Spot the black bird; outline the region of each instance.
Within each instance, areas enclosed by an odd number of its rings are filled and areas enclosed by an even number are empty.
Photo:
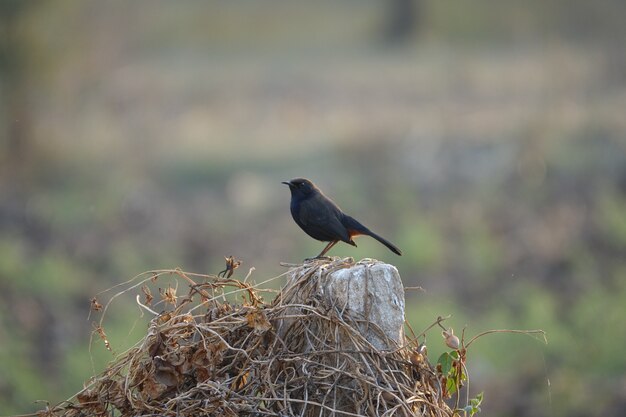
[[[289,186],[291,193],[291,201],[290,208],[293,219],[307,234],[317,240],[329,242],[316,258],[322,258],[337,242],[342,241],[356,247],[357,246],[352,238],[358,235],[368,235],[379,241],[397,255],[401,255],[401,250],[387,240],[373,232],[352,217],[342,212],[338,206],[321,192],[310,180],[302,178],[281,182]]]

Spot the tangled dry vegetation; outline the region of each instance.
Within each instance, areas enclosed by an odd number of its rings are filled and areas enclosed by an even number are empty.
[[[142,289],[143,295],[136,298],[145,309],[155,314],[142,341],[117,358],[100,374],[92,378],[84,389],[67,402],[40,412],[39,417],[118,416],[273,416],[450,416],[454,413],[444,401],[441,380],[423,353],[418,353],[413,342],[389,351],[377,351],[360,333],[354,319],[335,307],[326,305],[315,296],[316,273],[324,263],[324,273],[351,266],[351,260],[334,259],[329,266],[327,260],[293,266],[302,278],[291,281],[268,303],[262,297],[272,292],[257,285],[225,277],[187,273],[177,270],[151,272],[130,283],[118,295]],[[168,276],[189,283],[189,292],[180,298],[170,286],[160,292],[161,300],[154,303],[146,283],[161,281]],[[111,301],[103,309],[94,298],[92,306],[104,315]],[[169,308],[158,315],[153,310],[158,303]],[[108,344],[104,330],[98,326],[99,336]]]

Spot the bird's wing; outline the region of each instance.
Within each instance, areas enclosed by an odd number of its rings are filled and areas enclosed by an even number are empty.
[[[318,195],[304,201],[300,205],[299,218],[301,223],[301,227],[311,236],[316,239],[326,241],[340,240],[349,243],[350,239],[348,231],[343,225],[340,220],[342,215],[341,211],[333,202],[321,195]]]

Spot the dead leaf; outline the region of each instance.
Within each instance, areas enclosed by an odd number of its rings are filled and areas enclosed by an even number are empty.
[[[192,356],[191,360],[194,365],[198,367],[204,367],[208,365],[209,363],[209,358],[206,350],[202,348],[196,350]]]
[[[142,385],[142,394],[151,399],[158,399],[167,389],[167,385],[160,383],[156,380],[154,376],[150,376],[150,377],[146,379]]]
[[[94,311],[101,311],[103,307],[97,300],[94,296],[90,301],[91,301],[91,310]]]
[[[195,377],[197,382],[200,383],[206,381],[210,379],[211,375],[208,369],[203,367],[199,368],[196,368],[195,373]]]
[[[235,269],[237,269],[242,263],[242,261],[236,259],[232,256],[228,256],[230,257],[224,257],[224,258],[226,262],[226,269],[218,273],[218,277],[222,277],[229,278],[233,275]]]
[[[164,385],[169,388],[169,387],[173,387],[178,385],[179,380],[179,376],[175,369],[171,367],[165,367],[157,371],[156,370],[154,377],[157,382]]]
[[[246,384],[248,380],[248,377],[249,373],[247,372],[235,379],[233,383],[231,388],[234,388],[235,391],[242,389]]]
[[[171,287],[171,285],[168,285],[167,289],[163,290],[159,287],[159,291],[163,300],[167,303],[172,304],[170,305],[176,306],[177,301],[176,290],[176,289]]]
[[[163,312],[158,318],[158,319],[161,325],[162,324],[166,323],[172,318],[172,314],[169,312]]]
[[[111,347],[103,328],[99,325],[94,322],[93,324],[94,332],[96,332],[104,343],[107,350],[112,351]]]
[[[262,310],[258,309],[252,309],[246,316],[247,322],[249,327],[253,328],[255,333],[260,334],[265,333],[273,327]]]
[[[80,404],[93,403],[97,402],[98,398],[97,393],[92,390],[84,390],[79,393],[75,396]]]
[[[155,368],[154,376],[156,381],[169,387],[177,386],[181,378],[176,371],[174,366],[168,361],[157,355],[153,360]]]
[[[145,285],[141,287],[141,289],[145,297],[144,300],[144,304],[149,305],[151,305],[151,303],[153,299],[153,297],[149,288],[147,285]]]
[[[162,339],[161,332],[158,332],[155,337],[154,341],[149,345],[148,350],[149,355],[153,358],[154,357],[161,353],[163,348],[163,343]]]

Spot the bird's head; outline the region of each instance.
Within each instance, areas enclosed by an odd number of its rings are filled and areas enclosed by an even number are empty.
[[[289,186],[291,193],[292,197],[298,197],[305,198],[319,191],[317,188],[310,180],[303,178],[296,178],[289,181],[283,181],[282,183]]]

